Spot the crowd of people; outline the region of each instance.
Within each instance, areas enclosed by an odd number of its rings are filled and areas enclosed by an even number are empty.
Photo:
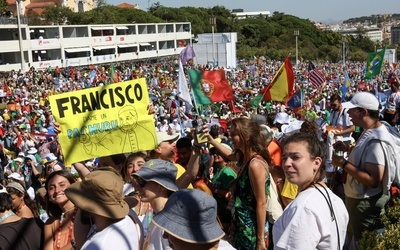
[[[307,72],[307,63],[299,63],[295,70],[295,88],[305,91],[304,106],[294,108],[283,102],[262,101],[258,107],[250,105],[251,101],[264,86],[268,85],[282,62],[264,60],[241,63],[235,68],[223,68],[206,65],[190,65],[185,67],[207,70],[225,70],[226,77],[235,92],[236,102],[215,103],[198,109],[192,108],[179,98],[177,64],[174,59],[160,63],[118,64],[115,69],[101,67],[77,68],[18,71],[3,73],[0,90],[1,108],[0,145],[0,249],[282,249],[357,249],[363,232],[381,229],[382,225],[380,219],[390,198],[392,179],[387,173],[395,166],[392,152],[398,150],[400,101],[399,81],[396,69],[384,65],[381,75],[373,80],[364,80],[364,64],[348,62],[344,65],[324,62],[315,65],[326,78],[326,83],[318,88],[310,87]],[[158,146],[152,150],[99,157],[70,165],[63,164],[63,152],[57,136],[61,131],[54,118],[48,100],[49,96],[64,92],[105,85],[142,77],[146,78],[154,116],[154,125]],[[354,83],[344,92],[341,87],[347,74]]]

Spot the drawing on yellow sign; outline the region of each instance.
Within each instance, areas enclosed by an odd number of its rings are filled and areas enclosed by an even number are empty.
[[[122,149],[121,153],[137,151],[143,149],[140,148],[138,135],[142,136],[147,135],[155,141],[155,138],[152,132],[143,126],[138,123],[138,115],[136,110],[134,106],[125,106],[119,110],[118,115],[118,128],[124,133],[122,134],[119,133],[115,135],[110,131],[100,134],[100,136],[92,136],[92,137],[87,134],[80,135],[80,141],[83,145],[85,152],[90,155],[96,155],[97,150],[110,151],[109,146],[113,147],[113,145],[122,145]]]
[[[143,78],[136,80],[73,92],[56,95],[50,97],[50,102],[56,121],[60,124],[62,132],[59,136],[61,146],[65,155],[65,162],[70,163],[76,162],[96,157],[105,156],[120,153],[133,152],[143,150],[150,150],[155,148],[157,144],[155,133],[155,128],[152,116],[147,113],[147,106],[149,102],[146,83]]]

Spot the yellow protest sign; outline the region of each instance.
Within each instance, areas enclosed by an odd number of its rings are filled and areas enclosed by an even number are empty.
[[[54,118],[60,125],[62,131],[59,135],[60,142],[63,152],[66,165],[93,158],[121,153],[155,149],[157,145],[156,134],[154,123],[153,116],[148,114],[147,107],[149,103],[149,98],[145,78],[82,90],[50,96],[50,103]]]

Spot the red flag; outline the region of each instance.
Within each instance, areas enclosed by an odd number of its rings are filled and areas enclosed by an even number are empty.
[[[229,107],[232,112],[237,113],[241,113],[242,111],[238,108],[235,106],[234,105],[233,101],[229,101],[231,102],[228,102]]]

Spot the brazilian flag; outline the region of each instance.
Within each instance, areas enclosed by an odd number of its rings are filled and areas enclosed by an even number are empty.
[[[386,47],[381,50],[382,51],[371,53],[369,53],[367,62],[366,69],[365,79],[371,79],[380,74],[381,73],[381,69],[383,64]]]

